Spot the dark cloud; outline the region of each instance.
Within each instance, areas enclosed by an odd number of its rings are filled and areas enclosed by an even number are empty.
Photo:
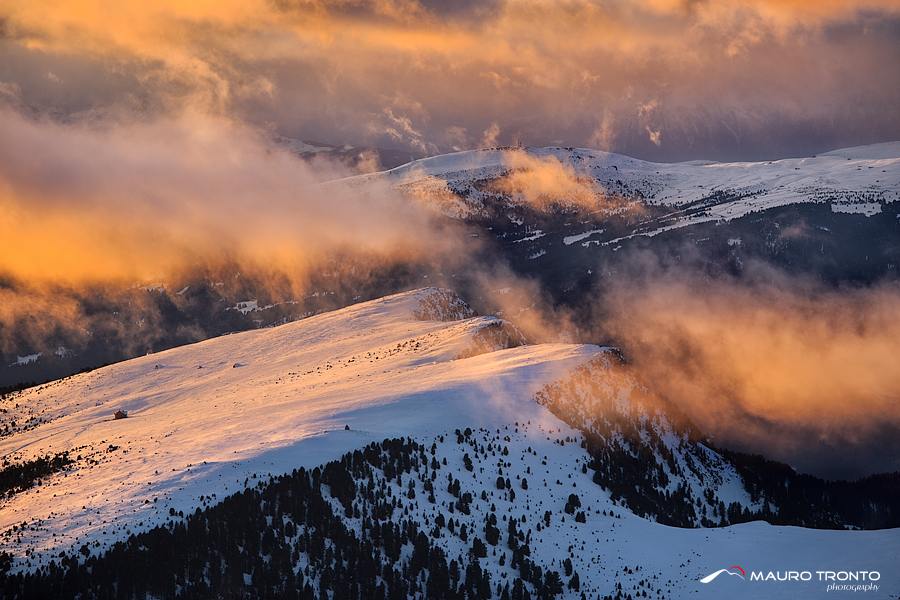
[[[816,153],[824,150],[900,138],[900,16],[894,4],[879,0],[832,4],[738,0],[720,3],[675,1],[531,3],[515,0],[488,3],[399,0],[259,2],[226,1],[211,12],[176,3],[142,6],[123,5],[96,20],[88,13],[39,10],[40,3],[10,7],[0,84],[18,87],[22,101],[63,114],[111,104],[179,111],[188,104],[304,139],[386,147],[434,153],[479,146],[484,140],[597,147],[661,161],[696,158],[753,159]]]
[[[37,49],[27,49],[18,44],[5,40],[0,42],[0,83],[14,83],[17,89],[16,98],[5,98],[7,103],[13,100],[23,102],[38,108],[49,109],[59,116],[115,105],[132,106],[143,100],[157,99],[159,94],[140,85],[140,78],[147,73],[147,65],[130,63],[124,61],[111,65],[104,59],[91,55],[50,53]]]
[[[272,0],[272,4],[278,11],[299,16],[312,17],[348,18],[364,20],[376,19],[384,23],[408,23],[427,21],[433,18],[437,20],[457,24],[466,23],[470,25],[476,25],[478,21],[488,21],[496,16],[503,8],[505,4],[504,0],[337,0],[326,1],[306,0]]]
[[[489,21],[494,18],[504,8],[505,2],[501,0],[420,0],[423,7],[430,12],[443,18],[477,25],[478,22]]]

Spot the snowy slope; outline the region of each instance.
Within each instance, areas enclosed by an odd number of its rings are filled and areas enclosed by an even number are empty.
[[[810,571],[815,578],[815,571],[880,571],[879,591],[871,597],[896,597],[900,579],[891,572],[891,565],[900,555],[900,532],[894,530],[870,532],[850,531],[823,531],[773,526],[760,522],[715,529],[686,529],[663,526],[638,517],[611,500],[582,469],[589,459],[581,448],[582,435],[561,423],[518,421],[499,428],[475,430],[460,442],[455,434],[436,438],[415,436],[428,449],[434,443],[436,460],[440,465],[433,483],[435,503],[426,500],[421,480],[428,481],[428,469],[411,471],[401,478],[384,478],[394,497],[402,498],[402,518],[409,516],[430,531],[439,515],[456,520],[454,533],[441,526],[435,543],[462,563],[476,535],[485,540],[485,521],[494,513],[501,536],[496,546],[490,546],[482,563],[491,573],[491,582],[505,584],[516,576],[507,542],[509,520],[515,519],[521,542],[530,546],[532,559],[546,571],[558,571],[566,583],[564,560],[569,559],[580,580],[580,591],[566,588],[563,598],[615,596],[617,587],[634,598],[646,591],[649,598],[825,598],[827,583],[817,581],[785,583],[749,582],[750,572]],[[746,570],[748,581],[730,581],[726,576],[706,585],[698,580],[718,570],[737,564]],[[471,516],[450,508],[466,491],[472,495]],[[565,511],[571,493],[578,496],[581,506],[572,513]],[[451,479],[459,478],[459,495],[448,492],[448,466]],[[460,525],[466,525],[470,536],[466,543],[459,538]],[[501,476],[512,484],[500,491],[496,483]],[[471,473],[463,466],[466,454],[474,461]],[[358,531],[362,520],[347,518],[347,523]],[[585,513],[584,522],[575,520],[579,511]],[[336,512],[343,512],[335,501]]]
[[[763,507],[763,500],[751,498],[738,471],[721,456],[703,444],[700,432],[678,409],[665,399],[654,394],[629,369],[619,368],[614,354],[598,356],[587,364],[575,368],[562,379],[544,386],[534,397],[537,402],[549,408],[551,412],[589,437],[601,456],[602,466],[594,464],[616,500],[625,495],[625,505],[638,514],[664,523],[685,526],[716,526],[725,516],[719,507],[735,505],[732,510],[759,512]],[[639,463],[648,473],[638,498],[609,473],[622,467],[623,460],[633,459],[636,470]],[[700,498],[705,498],[701,506],[693,503]]]
[[[98,540],[101,547],[131,531],[162,522],[171,509],[187,511],[200,504],[199,497],[234,493],[248,477],[319,465],[370,441],[417,432],[429,435],[462,426],[502,424],[523,416],[540,420],[542,411],[529,399],[542,383],[595,356],[598,348],[560,345],[522,346],[478,357],[490,339],[498,339],[497,347],[509,346],[510,335],[496,335],[500,319],[478,316],[462,321],[417,320],[441,316],[428,290],[386,298],[276,328],[226,336],[136,359],[13,395],[4,402],[3,424],[17,423],[14,433],[0,439],[0,454],[16,463],[67,450],[81,458],[72,469],[5,501],[0,509],[0,539],[21,557],[28,548],[44,554]],[[41,522],[21,543],[9,546],[13,524]],[[116,410],[127,411],[128,419],[112,420]],[[454,360],[461,355],[477,355],[463,360]]]
[[[86,544],[94,554],[131,534],[180,517],[274,475],[320,465],[381,439],[407,437],[434,451],[434,478],[418,467],[399,478],[382,473],[378,477],[402,502],[401,513],[429,531],[440,515],[456,518],[456,534],[441,528],[432,539],[451,558],[468,555],[473,542],[458,536],[460,524],[482,539],[489,514],[497,516],[501,540],[481,561],[494,583],[508,583],[515,576],[506,542],[509,519],[515,518],[535,565],[564,574],[567,557],[580,578],[580,590],[566,589],[565,597],[647,593],[649,597],[818,597],[825,594],[825,582],[761,583],[721,577],[706,585],[698,579],[736,564],[748,571],[880,571],[878,598],[900,586],[890,567],[900,556],[900,534],[896,531],[818,531],[753,523],[717,529],[671,528],[634,515],[592,480],[586,436],[619,437],[630,427],[645,437],[651,429],[679,461],[707,450],[691,443],[677,412],[614,370],[609,351],[595,346],[553,344],[529,346],[517,331],[499,319],[473,316],[469,308],[445,290],[426,289],[385,298],[271,329],[227,336],[122,363],[10,396],[3,403],[3,425],[17,424],[0,442],[0,453],[16,462],[68,450],[76,464],[5,500],[0,509],[0,548],[15,555],[15,570],[35,568],[62,552],[73,553]],[[698,494],[712,487],[726,501],[749,501],[731,469],[711,453],[693,470],[678,462]],[[467,492],[471,494],[469,514],[449,508]],[[351,513],[344,518],[349,528],[360,530],[363,521]],[[579,497],[580,506],[567,512],[571,493]],[[579,423],[585,434],[553,415],[565,413],[566,421]],[[433,481],[434,502],[429,501],[424,481]],[[111,420],[117,409],[128,410],[128,419]],[[336,497],[332,500],[336,514],[344,514]]]

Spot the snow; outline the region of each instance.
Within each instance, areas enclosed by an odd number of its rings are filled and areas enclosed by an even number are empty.
[[[569,236],[563,237],[563,243],[567,246],[581,241],[595,234],[603,233],[604,229],[596,229],[591,231],[580,234]]]
[[[36,362],[42,355],[42,353],[37,353],[25,356],[17,356],[17,362],[9,366],[22,365],[26,365],[32,362]]]
[[[141,286],[140,289],[146,291],[151,291],[162,292],[167,290],[168,288],[167,284],[163,283],[155,283],[144,286]]]
[[[260,311],[257,300],[247,300],[249,301],[238,302],[235,307],[232,307],[228,310],[236,310],[243,315],[245,315],[250,312],[256,312]]]
[[[880,204],[876,203],[844,204],[833,203],[832,202],[831,207],[832,212],[837,213],[858,214],[862,214],[868,217],[881,213],[882,209]]]
[[[825,595],[826,582],[750,582],[750,571],[852,571],[880,571],[878,598],[900,586],[892,567],[900,557],[900,531],[821,531],[754,523],[714,529],[678,529],[640,518],[617,504],[581,467],[592,459],[581,446],[582,435],[535,401],[541,389],[567,390],[564,399],[576,408],[592,398],[574,374],[603,388],[601,363],[609,363],[607,350],[588,345],[554,344],[483,347],[494,331],[515,334],[501,318],[473,316],[450,292],[430,288],[388,297],[274,328],[231,335],[131,360],[11,395],[3,403],[2,423],[23,422],[28,414],[40,415],[41,422],[0,438],[0,453],[14,462],[68,450],[77,463],[0,505],[0,541],[15,556],[14,571],[48,563],[51,555],[89,545],[95,553],[128,536],[169,520],[169,510],[188,512],[255,484],[258,478],[317,466],[383,438],[408,437],[437,448],[437,460],[447,460],[435,483],[436,504],[430,504],[418,481],[415,501],[403,500],[418,521],[432,520],[453,498],[447,490],[448,472],[473,496],[472,515],[452,514],[480,536],[486,514],[496,513],[502,541],[484,561],[494,583],[510,581],[514,571],[499,564],[509,518],[524,519],[523,532],[531,530],[532,558],[544,568],[563,572],[561,562],[570,557],[588,596],[615,594],[616,583],[633,596],[650,586],[671,598],[792,598]],[[748,501],[738,476],[702,445],[705,469],[722,499]],[[659,412],[621,389],[615,399],[616,410],[646,421]],[[453,558],[468,551],[469,545],[444,532],[436,541]],[[562,511],[571,493],[579,495],[586,523]],[[458,444],[454,429],[474,428],[471,438],[491,451],[478,452],[466,443]],[[705,585],[699,579],[739,564],[749,577],[719,577]],[[669,447],[677,447],[678,438],[659,418],[654,429]],[[7,530],[27,521],[21,544],[14,544]],[[515,493],[515,500],[494,484],[501,471]],[[472,473],[462,467],[465,452],[474,460]],[[128,410],[128,419],[112,420],[118,409]],[[543,526],[545,511],[550,511],[550,526]],[[483,353],[461,359],[475,348]],[[567,589],[567,599],[581,596]]]
[[[260,132],[262,136],[275,146],[281,149],[295,154],[301,156],[326,152],[331,152],[337,149],[337,147],[324,144],[311,143],[302,141],[297,139],[268,132]],[[343,150],[349,150],[353,147],[345,146]]]
[[[533,235],[513,241],[512,243],[518,243],[528,241],[533,241],[545,236],[546,234],[539,230],[533,234]]]
[[[891,589],[898,579],[889,573],[891,563],[900,555],[897,531],[862,532],[805,530],[791,527],[775,527],[759,522],[718,529],[684,529],[662,526],[636,516],[610,501],[609,494],[592,482],[590,472],[583,474],[579,466],[590,460],[580,446],[581,434],[558,421],[521,420],[495,428],[476,429],[470,438],[481,449],[491,444],[494,449],[481,453],[467,441],[458,445],[455,433],[441,438],[417,437],[427,449],[435,445],[435,458],[441,466],[434,484],[435,504],[429,503],[420,483],[413,477],[388,483],[393,497],[400,497],[415,522],[433,524],[439,513],[468,528],[470,540],[466,543],[442,529],[436,542],[450,558],[467,555],[474,534],[482,538],[485,515],[496,514],[502,539],[496,547],[488,546],[488,557],[481,563],[491,571],[491,582],[504,584],[516,577],[505,541],[509,519],[516,518],[519,532],[530,534],[531,557],[546,569],[563,571],[562,562],[569,557],[588,597],[610,594],[617,583],[636,598],[638,590],[664,590],[666,597],[731,598],[780,598],[815,597],[825,592],[826,584],[817,582],[782,584],[749,582],[750,573],[793,570],[820,570],[881,570],[881,590]],[[460,482],[460,493],[472,494],[471,515],[447,511],[456,498],[448,492],[447,471]],[[699,580],[718,570],[737,564],[747,570],[745,581],[722,578],[706,585]],[[578,495],[587,520],[581,524],[563,510],[571,493]],[[516,498],[510,501],[509,491],[496,489],[497,476],[509,479]],[[347,525],[359,532],[361,519],[346,518]],[[473,460],[471,473],[462,466],[465,453]],[[410,480],[414,483],[415,499],[405,499]],[[570,591],[564,597],[579,598],[581,594]],[[545,526],[544,514],[550,512],[549,526]],[[500,565],[500,555],[505,555],[505,565]],[[527,490],[521,484],[527,478]]]
[[[825,153],[821,156],[836,156],[851,159],[892,159],[900,156],[900,141],[894,141],[863,146],[840,149]]]
[[[481,150],[466,151],[436,156],[418,160],[396,168],[387,172],[393,179],[403,179],[407,180],[417,178],[423,174],[434,175],[478,169],[502,167],[506,164],[503,150],[485,149]]]

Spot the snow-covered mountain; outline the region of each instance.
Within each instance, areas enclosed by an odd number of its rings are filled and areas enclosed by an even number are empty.
[[[832,151],[815,157],[748,163],[721,163],[710,161],[694,161],[682,163],[653,163],[598,150],[563,148],[496,148],[457,153],[418,160],[386,172],[342,180],[343,185],[359,186],[382,180],[454,218],[487,218],[497,211],[505,211],[510,221],[517,221],[523,209],[536,206],[545,212],[581,213],[586,220],[593,215],[610,216],[642,205],[643,218],[628,235],[655,235],[676,228],[707,222],[725,222],[756,212],[787,205],[803,203],[825,204],[835,213],[875,215],[900,198],[900,141]],[[563,244],[606,245],[618,243],[623,237],[602,236],[604,232],[588,230],[564,239]]]
[[[706,276],[739,278],[751,262],[792,277],[808,276],[832,286],[869,284],[896,276],[900,258],[896,240],[900,230],[900,141],[832,151],[815,157],[739,163],[712,162],[654,163],[595,150],[568,148],[493,148],[421,159],[387,172],[350,178],[327,184],[364,190],[369,186],[386,186],[446,218],[466,223],[490,255],[503,257],[518,274],[537,279],[555,301],[570,305],[593,301],[636,263],[644,264],[649,254],[662,263],[692,259],[687,270],[702,271]]]
[[[793,501],[786,488],[808,500],[809,482],[781,477],[749,479],[768,468],[764,460],[748,470],[739,456],[716,451],[678,409],[648,389],[612,349],[588,345],[530,344],[511,324],[494,317],[479,317],[451,291],[430,288],[379,299],[275,328],[225,336],[147,356],[6,396],[2,402],[5,501],[0,508],[0,542],[14,573],[44,573],[4,579],[4,597],[68,596],[67,589],[95,598],[115,588],[125,597],[312,596],[331,589],[331,597],[619,597],[818,597],[832,581],[819,580],[816,572],[879,572],[877,598],[899,585],[889,566],[900,556],[898,531],[824,531],[754,522],[719,528],[694,528],[762,518],[829,527],[880,526],[896,521],[896,500],[882,487],[827,488],[803,514],[781,514]],[[810,572],[814,581],[749,581],[749,572]],[[734,563],[747,570],[747,582],[724,576],[706,584],[699,579]],[[854,493],[864,513],[859,518],[840,504]]]

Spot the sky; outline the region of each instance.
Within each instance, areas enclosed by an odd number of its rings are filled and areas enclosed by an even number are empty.
[[[104,119],[156,119],[192,111],[262,127],[290,137],[327,143],[377,146],[431,154],[496,145],[565,145],[616,151],[643,158],[668,161],[700,158],[757,160],[811,154],[842,147],[900,139],[900,8],[898,0],[570,0],[555,2],[536,0],[441,1],[437,0],[162,0],[150,2],[99,0],[1,0],[0,5],[0,98],[21,113],[46,115],[64,122]]]

